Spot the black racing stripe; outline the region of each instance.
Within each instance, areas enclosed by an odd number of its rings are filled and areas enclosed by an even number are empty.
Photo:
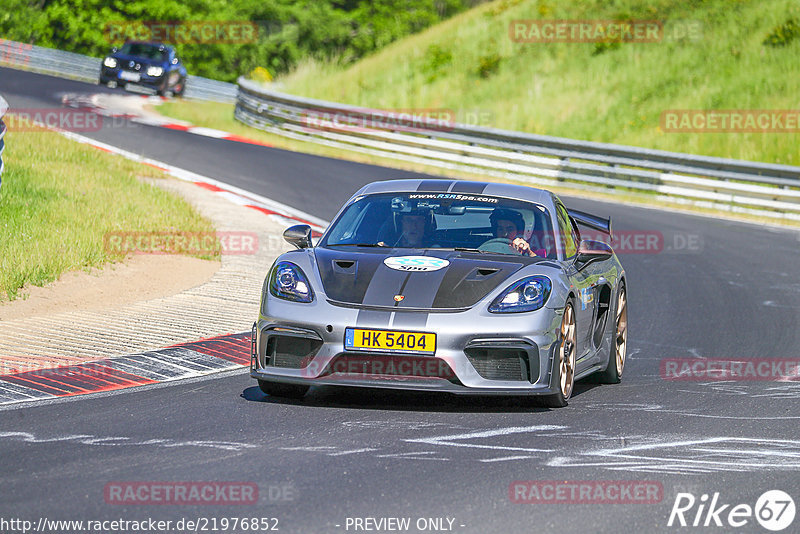
[[[403,330],[418,329],[423,329],[426,327],[429,314],[424,312],[405,312],[399,311],[394,314],[394,319],[391,327]]]
[[[356,326],[363,327],[388,327],[390,322],[391,312],[387,311],[366,310],[362,309],[359,310],[356,322]]]
[[[422,180],[416,191],[437,192],[447,192],[451,185],[455,182],[444,180]]]
[[[460,193],[481,194],[485,189],[488,185],[488,183],[478,182],[460,181],[462,182],[455,182],[455,183],[449,191],[455,193]]]
[[[382,262],[375,272],[364,294],[362,303],[367,306],[392,306],[394,303],[394,296],[400,294],[400,290],[409,275],[406,273],[387,267]]]
[[[430,272],[413,272],[408,274],[409,278],[403,290],[404,299],[398,304],[398,308],[431,308],[445,276],[449,268],[443,268]]]

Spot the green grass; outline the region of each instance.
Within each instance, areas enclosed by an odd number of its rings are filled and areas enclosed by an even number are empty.
[[[6,165],[0,190],[0,300],[13,300],[23,295],[22,288],[27,284],[40,286],[55,280],[64,272],[97,267],[120,258],[104,251],[104,235],[109,232],[213,231],[211,224],[197,213],[186,201],[153,185],[140,181],[138,177],[155,178],[164,177],[161,171],[82,145],[51,132],[10,131],[6,137],[6,149],[3,156]]]
[[[291,74],[278,81],[287,93],[376,108],[444,108],[454,110],[461,121],[480,115],[482,125],[548,135],[715,156],[796,165],[800,164],[799,133],[665,133],[659,125],[662,111],[676,109],[800,109],[800,38],[786,39],[782,46],[767,46],[764,41],[787,21],[800,19],[800,4],[791,0],[695,0],[687,3],[668,0],[633,0],[566,2],[551,0],[500,0],[474,9],[393,44],[345,69],[334,62],[306,62]],[[509,23],[517,19],[614,19],[665,20],[666,39],[657,43],[625,43],[607,48],[590,43],[514,43],[509,36]],[[696,38],[671,36],[678,27],[700,28]]]

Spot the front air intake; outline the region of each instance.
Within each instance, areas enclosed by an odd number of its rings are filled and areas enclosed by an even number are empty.
[[[466,348],[465,352],[470,362],[480,376],[485,379],[490,380],[521,381],[530,381],[528,354],[525,350],[502,348]]]

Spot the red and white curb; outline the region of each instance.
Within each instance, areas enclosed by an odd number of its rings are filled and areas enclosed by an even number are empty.
[[[147,114],[126,112],[120,109],[108,108],[101,100],[102,94],[67,94],[62,97],[62,104],[69,107],[85,110],[108,117],[121,118],[137,123],[152,126],[156,126],[202,136],[261,146],[271,147],[271,144],[215,129],[195,126],[186,122]],[[141,95],[137,96],[126,95],[116,97],[120,99],[134,99],[139,105],[143,102],[157,104],[167,100],[165,97]]]
[[[156,350],[110,358],[73,365],[14,373],[0,376],[0,405],[118,390],[132,387],[191,378],[240,368],[250,365],[250,333],[241,333],[181,344]]]
[[[0,375],[0,406],[30,401],[116,390],[138,386],[201,376],[248,366],[250,362],[250,333],[240,333],[180,344],[138,354],[132,354],[72,365]],[[159,169],[179,179],[190,182],[213,192],[235,203],[261,212],[283,224],[309,224],[315,237],[320,236],[329,222],[284,204],[204,176],[97,141],[73,132],[66,131],[39,124],[70,139]]]

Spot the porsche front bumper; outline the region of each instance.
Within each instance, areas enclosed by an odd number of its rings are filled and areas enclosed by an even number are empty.
[[[367,309],[320,300],[307,304],[285,301],[269,296],[253,329],[250,377],[269,382],[304,385],[327,385],[446,392],[470,395],[546,395],[559,391],[557,385],[551,384],[558,346],[557,335],[563,309],[543,308],[534,312],[510,314],[490,314],[482,304],[466,310],[438,311],[425,310],[403,311],[386,308]],[[345,328],[354,328],[436,333],[437,345],[434,354],[417,355],[402,353],[345,349]]]

